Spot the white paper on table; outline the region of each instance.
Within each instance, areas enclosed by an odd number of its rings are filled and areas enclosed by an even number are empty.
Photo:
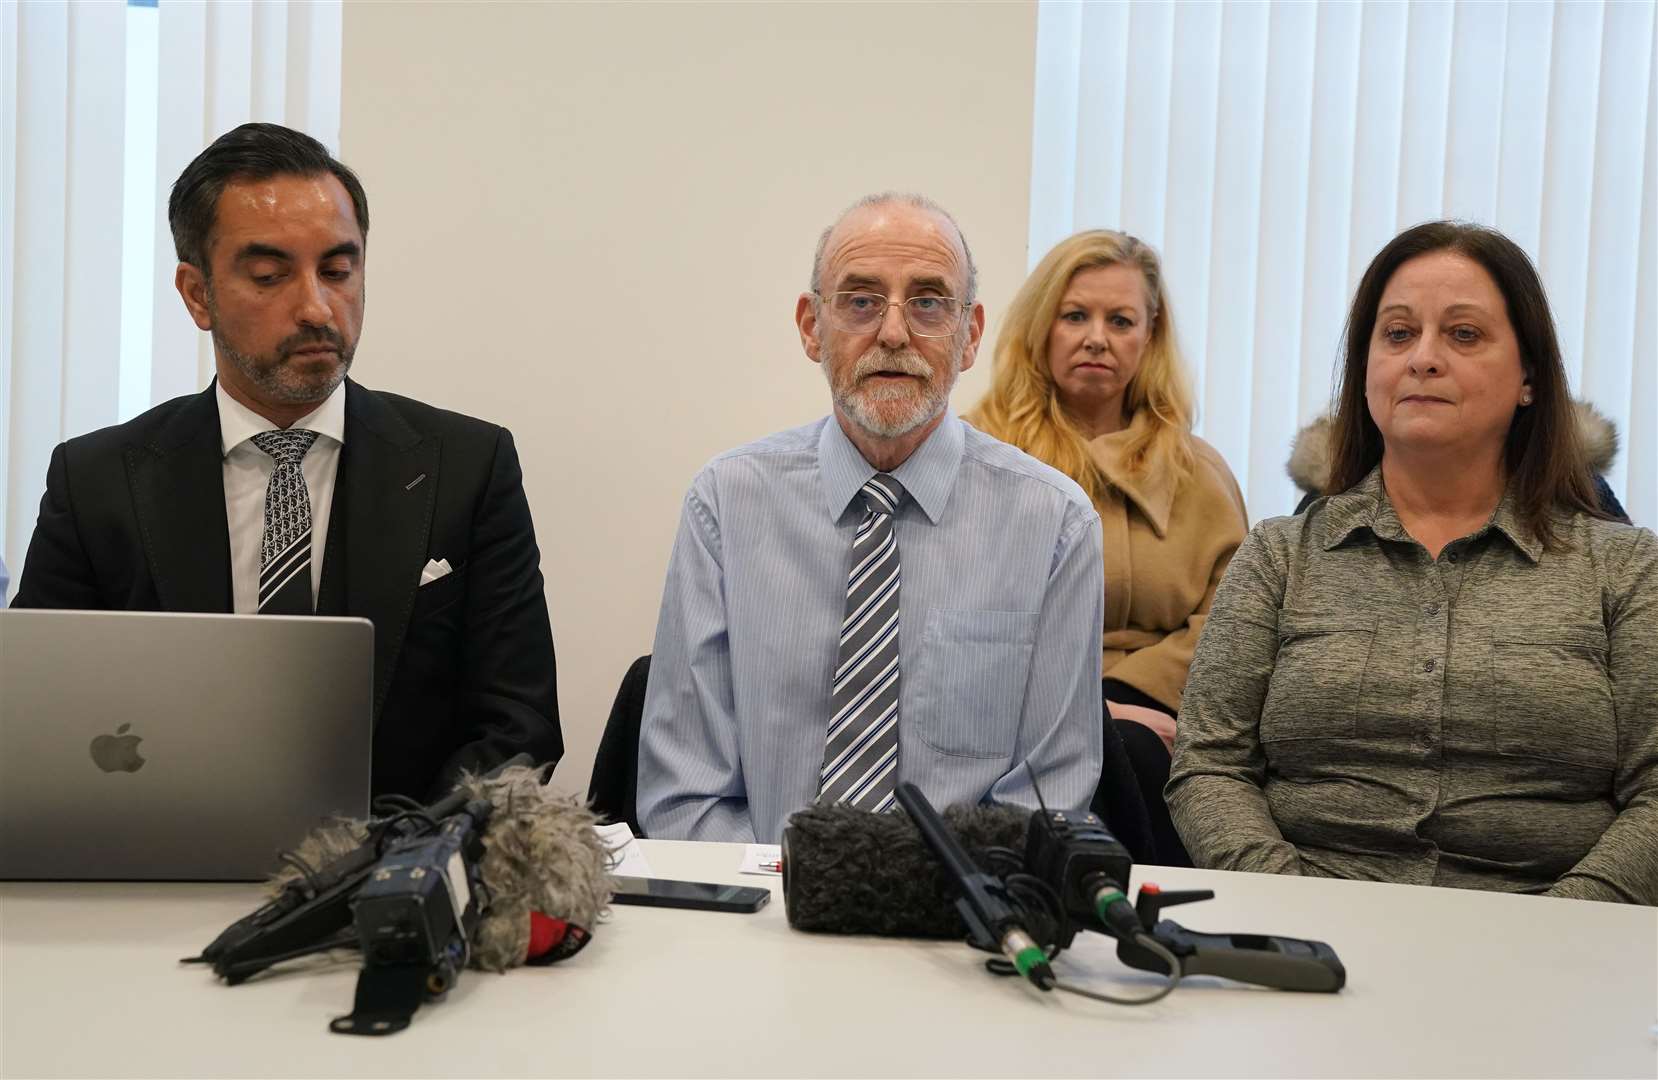
[[[745,848],[744,858],[740,869],[740,873],[776,876],[781,874],[781,845],[749,844]]]
[[[647,878],[655,876],[637,839],[625,821],[613,824],[593,826],[601,839],[611,851],[616,864],[609,871],[615,875]]]

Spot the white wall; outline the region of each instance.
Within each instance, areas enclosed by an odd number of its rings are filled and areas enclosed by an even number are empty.
[[[363,382],[503,423],[515,432],[538,530],[557,650],[566,755],[554,778],[560,788],[582,792],[619,679],[633,658],[650,650],[662,580],[683,492],[697,467],[718,451],[827,412],[826,385],[800,349],[791,318],[819,230],[847,203],[871,190],[923,190],[955,213],[973,245],[990,322],[980,366],[962,379],[954,404],[964,410],[987,388],[989,342],[1025,268],[1036,11],[1034,4],[355,4],[345,6],[340,156],[363,175],[372,209],[367,324],[353,375]]]

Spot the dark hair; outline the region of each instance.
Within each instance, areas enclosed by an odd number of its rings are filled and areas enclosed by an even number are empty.
[[[1362,480],[1382,458],[1383,438],[1368,409],[1365,391],[1368,354],[1380,300],[1389,280],[1404,262],[1436,251],[1453,251],[1479,263],[1491,276],[1504,299],[1533,398],[1532,404],[1518,410],[1506,436],[1503,459],[1517,498],[1517,512],[1525,526],[1548,547],[1557,540],[1550,519],[1554,511],[1581,512],[1603,518],[1587,458],[1577,429],[1555,327],[1544,289],[1533,264],[1521,248],[1496,229],[1465,222],[1437,221],[1417,225],[1399,234],[1372,260],[1358,285],[1347,320],[1344,357],[1337,388],[1330,475],[1324,493],[1337,494]]]
[[[235,179],[264,179],[280,175],[311,176],[329,173],[339,180],[351,198],[357,222],[366,244],[369,220],[366,194],[355,172],[331,156],[324,144],[301,132],[271,123],[246,123],[220,136],[187,166],[172,187],[167,210],[178,260],[198,267],[206,276],[212,276],[207,254],[211,230],[215,224],[218,202],[227,184]]]

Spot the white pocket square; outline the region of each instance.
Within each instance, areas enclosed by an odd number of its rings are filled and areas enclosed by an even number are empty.
[[[422,571],[420,579],[420,586],[424,587],[452,573],[452,568],[446,559],[429,560]]]

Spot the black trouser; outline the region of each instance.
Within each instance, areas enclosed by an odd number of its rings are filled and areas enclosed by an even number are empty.
[[[1171,760],[1168,750],[1156,732],[1138,722],[1112,719],[1106,710],[1107,742],[1121,742],[1139,789],[1148,819],[1154,853],[1153,862],[1163,865],[1189,867],[1192,862],[1174,825],[1163,796],[1163,790],[1169,780]],[[1150,708],[1175,715],[1167,706],[1123,682],[1105,677],[1101,682],[1104,700]]]

